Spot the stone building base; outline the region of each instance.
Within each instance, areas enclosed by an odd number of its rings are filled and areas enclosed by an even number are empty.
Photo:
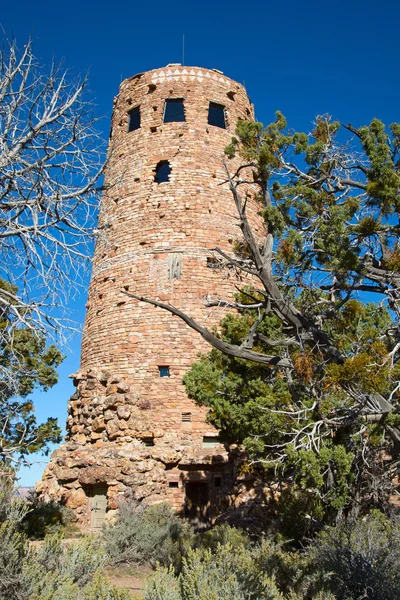
[[[94,511],[104,510],[104,519],[109,521],[115,514],[121,499],[128,495],[139,501],[148,504],[167,502],[180,514],[187,517],[195,524],[213,522],[219,513],[227,507],[234,483],[234,467],[225,449],[221,444],[205,449],[193,442],[193,431],[169,431],[160,427],[153,420],[151,406],[141,404],[140,400],[125,381],[106,372],[90,370],[73,375],[78,390],[70,399],[69,406],[68,429],[70,433],[65,443],[53,453],[42,479],[35,487],[43,501],[58,501],[72,510],[75,520],[84,528],[97,527],[102,520]],[[100,502],[103,494],[105,502]]]

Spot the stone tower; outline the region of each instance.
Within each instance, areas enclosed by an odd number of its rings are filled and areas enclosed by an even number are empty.
[[[225,147],[230,142],[238,119],[253,119],[253,109],[244,87],[215,70],[169,65],[163,68],[139,74],[123,82],[114,103],[104,195],[99,221],[99,238],[96,246],[82,346],[81,369],[74,377],[77,390],[70,400],[66,442],[53,455],[37,490],[45,497],[60,500],[74,510],[82,525],[99,526],[107,511],[111,515],[128,488],[137,500],[152,502],[167,501],[193,520],[211,519],[229,496],[233,481],[232,466],[215,430],[206,421],[206,410],[195,405],[185,394],[182,377],[199,353],[209,349],[200,336],[171,314],[123,295],[124,291],[169,302],[192,316],[201,324],[209,326],[219,322],[225,313],[223,307],[210,307],[206,297],[229,299],[234,292],[235,274],[218,268],[216,245],[229,254],[239,235],[238,223],[223,164]],[[249,205],[253,222],[262,230],[256,206]],[[231,173],[238,165],[237,158],[227,162]]]

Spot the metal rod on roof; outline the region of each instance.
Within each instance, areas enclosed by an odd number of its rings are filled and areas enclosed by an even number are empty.
[[[184,66],[184,58],[185,42],[185,37],[183,33],[182,39],[183,37],[182,42],[182,66]]]

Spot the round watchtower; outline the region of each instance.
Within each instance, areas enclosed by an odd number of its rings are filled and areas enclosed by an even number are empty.
[[[206,410],[195,405],[185,394],[182,377],[200,353],[209,349],[200,336],[171,314],[127,296],[124,291],[167,302],[183,310],[203,325],[212,326],[224,316],[224,308],[210,305],[206,298],[230,299],[234,291],[234,274],[218,268],[217,246],[229,254],[240,234],[235,206],[226,180],[225,161],[231,173],[240,165],[239,159],[226,160],[223,149],[230,143],[238,119],[253,119],[253,109],[244,87],[215,70],[174,65],[139,74],[124,81],[114,102],[104,196],[99,219],[99,236],[95,252],[82,346],[81,370],[75,377],[78,388],[69,405],[67,443],[56,453],[41,485],[43,490],[64,497],[76,510],[81,521],[93,520],[93,508],[102,494],[107,494],[109,509],[116,508],[118,497],[131,487],[136,498],[151,501],[165,499],[196,520],[207,518],[219,499],[232,485],[229,461],[213,429],[206,422]],[[256,204],[250,200],[248,210],[256,229],[261,233],[262,227]]]

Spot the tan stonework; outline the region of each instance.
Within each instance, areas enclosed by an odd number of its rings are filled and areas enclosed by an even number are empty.
[[[225,313],[225,308],[207,306],[207,297],[231,299],[235,291],[236,275],[232,269],[215,269],[215,246],[229,253],[240,234],[232,196],[225,181],[224,150],[234,133],[237,120],[253,118],[253,109],[244,87],[216,71],[175,65],[137,75],[123,82],[114,104],[104,196],[99,219],[99,237],[95,252],[82,346],[81,370],[74,376],[78,391],[70,398],[66,443],[54,453],[37,490],[45,497],[60,500],[72,509],[83,526],[90,523],[90,497],[96,485],[106,485],[109,514],[117,508],[119,500],[129,488],[137,499],[149,502],[167,501],[183,513],[185,509],[185,494],[191,481],[208,483],[208,515],[214,517],[232,489],[233,467],[223,446],[204,447],[204,437],[218,435],[206,421],[206,409],[196,406],[185,394],[182,377],[201,352],[209,350],[200,336],[171,314],[125,296],[123,290],[172,303],[208,327],[218,323]],[[185,122],[163,123],[164,104],[167,98],[184,98]],[[225,106],[227,129],[208,124],[209,101]],[[168,160],[172,169],[169,181],[160,184],[155,181],[156,164]],[[256,231],[262,235],[262,222],[249,186],[249,212]],[[141,122],[139,130],[128,132],[129,110],[140,105]],[[238,159],[226,160],[231,173],[239,166]],[[160,377],[159,367],[169,367],[170,377]]]

